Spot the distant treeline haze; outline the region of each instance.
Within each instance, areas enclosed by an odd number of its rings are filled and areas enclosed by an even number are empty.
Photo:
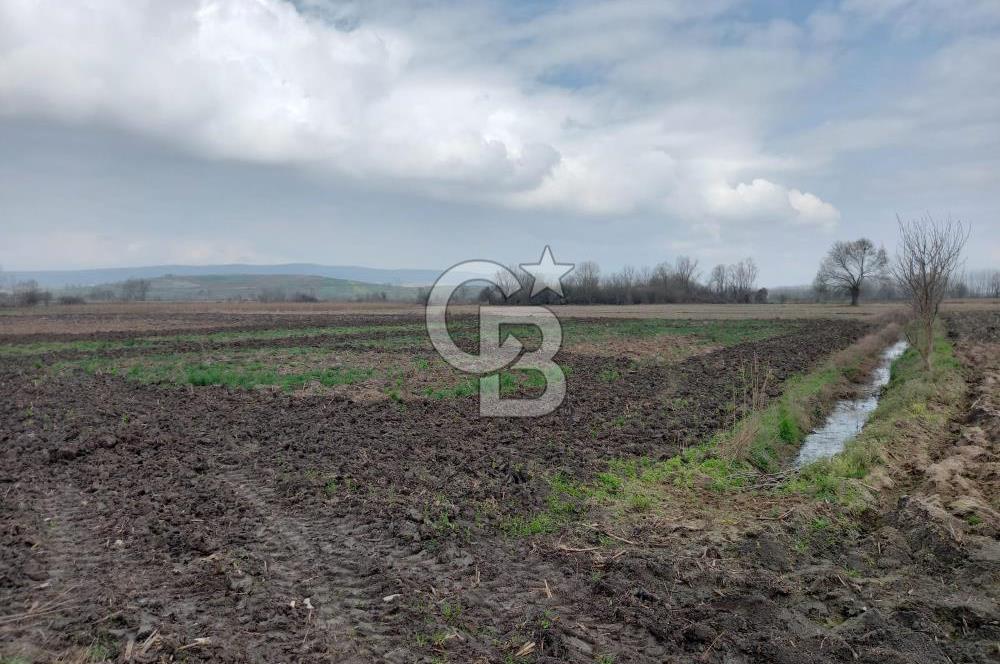
[[[604,273],[594,261],[581,262],[563,281],[563,298],[547,291],[533,299],[533,303],[558,304],[756,303],[815,302],[847,302],[853,299],[847,289],[831,287],[829,281],[818,277],[812,285],[766,289],[758,284],[759,270],[754,260],[749,257],[730,265],[716,265],[706,273],[700,270],[698,261],[682,255],[670,263],[665,262],[653,267],[626,267],[616,272]],[[78,287],[54,291],[41,288],[33,280],[18,281],[9,273],[0,273],[0,306],[34,306],[54,303],[75,304],[91,301],[143,301],[149,299],[176,300],[200,299],[311,302],[327,300],[358,301],[425,302],[429,288],[378,285],[309,276],[230,276],[184,277],[184,284],[189,286],[196,281],[198,288],[182,290],[168,288],[177,281],[168,275],[154,280],[136,279],[88,288]],[[1000,298],[1000,269],[979,269],[956,275],[948,284],[948,298]],[[874,274],[860,283],[860,299],[870,301],[904,300],[904,294],[889,274]],[[498,287],[472,283],[459,290],[454,298],[458,301],[500,304],[505,301]],[[505,302],[511,304],[526,304],[531,286],[531,276],[513,265],[509,270],[517,275],[522,288]]]

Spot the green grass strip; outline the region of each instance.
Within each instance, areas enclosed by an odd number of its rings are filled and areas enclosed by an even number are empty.
[[[809,465],[783,487],[784,491],[804,494],[858,508],[865,506],[867,491],[857,482],[887,462],[887,450],[903,450],[912,443],[907,432],[917,431],[924,442],[936,435],[947,435],[948,424],[958,413],[965,396],[967,387],[952,345],[939,329],[933,348],[931,372],[924,372],[919,354],[911,348],[892,364],[889,383],[876,409],[860,434],[847,443],[842,453]]]

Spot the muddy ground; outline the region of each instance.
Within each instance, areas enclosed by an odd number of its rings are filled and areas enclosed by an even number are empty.
[[[553,474],[586,479],[606,468],[609,458],[666,457],[705,439],[732,420],[732,389],[747,362],[763,357],[773,373],[769,397],[778,396],[781,381],[862,337],[871,326],[858,320],[804,321],[777,337],[701,352],[674,363],[638,363],[626,355],[563,352],[559,361],[571,368],[566,404],[551,416],[534,420],[480,420],[476,398],[395,402],[324,394],[140,384],[115,376],[45,370],[58,357],[3,357],[0,370],[0,661],[417,662],[993,662],[998,655],[996,482],[1000,356],[992,320],[970,312],[952,325],[976,397],[951,439],[934,448],[934,462],[974,458],[975,462],[944,466],[964,482],[962,494],[942,496],[930,467],[913,469],[908,492],[848,528],[811,530],[797,509],[838,522],[834,509],[784,497],[694,489],[675,506],[625,529],[612,520],[582,522],[548,533],[514,536],[503,524],[545,508]],[[611,383],[597,378],[611,369],[624,377]],[[972,526],[962,508],[983,514]]]

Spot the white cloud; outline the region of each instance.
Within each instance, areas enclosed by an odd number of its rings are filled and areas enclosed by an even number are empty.
[[[796,189],[788,189],[765,179],[757,178],[748,184],[740,183],[732,187],[720,186],[713,189],[708,201],[710,208],[721,217],[746,222],[756,221],[808,226],[829,230],[836,226],[840,218],[840,214],[835,207],[811,193],[804,193]]]
[[[510,21],[479,5],[426,8],[418,14],[396,7],[371,16],[364,9],[329,11],[322,3],[308,3],[306,12],[279,0],[177,0],[173,2],[96,0],[85,5],[43,0],[5,0],[0,6],[0,115],[41,115],[77,121],[109,122],[212,157],[288,165],[448,199],[599,214],[655,212],[702,224],[714,212],[724,219],[762,219],[762,210],[782,221],[829,226],[836,222],[836,209],[814,195],[782,188],[776,193],[756,190],[772,170],[787,170],[791,161],[763,149],[761,135],[778,112],[783,94],[815,83],[829,66],[827,54],[807,51],[802,30],[790,22],[741,23],[722,30],[713,22],[732,2],[592,3],[571,6],[525,21]],[[595,85],[562,84],[563,67],[580,66]],[[750,190],[731,189],[727,183],[751,181]],[[813,29],[831,33],[835,26],[829,21]],[[344,31],[328,18],[355,26]]]
[[[0,261],[9,265],[46,261],[50,266],[126,262],[309,259],[413,265],[447,264],[474,254],[525,259],[520,244],[552,241],[605,265],[655,263],[677,252],[728,262],[754,253],[768,283],[808,281],[830,241],[866,235],[892,246],[896,215],[952,214],[973,223],[976,241],[969,244],[969,266],[996,264],[1000,179],[1000,4],[994,0],[832,0],[807,15],[745,0],[564,0],[513,4],[498,0],[364,0],[117,0],[0,0],[0,222],[5,232]],[[767,261],[772,246],[790,247],[793,260]]]
[[[793,223],[810,226],[817,226],[827,230],[834,228],[840,220],[840,212],[832,205],[820,199],[813,194],[792,189],[787,193],[790,206],[795,210],[796,214],[792,219]]]

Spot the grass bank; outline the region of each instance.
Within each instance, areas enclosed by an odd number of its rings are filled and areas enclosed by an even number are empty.
[[[924,372],[919,354],[911,348],[892,364],[890,379],[877,408],[860,434],[848,442],[841,454],[809,465],[781,488],[785,491],[804,494],[861,508],[870,502],[875,491],[892,487],[893,470],[905,461],[923,456],[930,444],[947,436],[950,421],[958,414],[966,394],[966,385],[951,344],[939,327],[933,348],[932,371]]]
[[[767,377],[760,377],[760,370],[754,367],[745,370],[742,403],[746,415],[732,426],[716,435],[706,446],[713,456],[745,464],[762,473],[779,472],[798,451],[807,434],[824,420],[839,399],[851,396],[860,384],[869,378],[886,347],[899,340],[902,331],[897,324],[889,324],[877,332],[867,335],[851,346],[834,354],[814,370],[791,378],[786,381],[779,397],[764,405],[760,393],[766,390]]]
[[[550,478],[546,509],[532,516],[510,518],[504,525],[509,534],[524,535],[552,532],[597,508],[619,515],[652,511],[676,497],[676,489],[699,489],[720,492],[750,488],[782,469],[796,452],[805,436],[829,413],[837,399],[850,395],[858,383],[868,378],[885,348],[899,339],[901,331],[897,324],[890,324],[832,356],[813,370],[790,379],[782,385],[781,395],[767,402],[769,376],[765,365],[757,361],[744,367],[733,389],[732,424],[703,443],[664,460],[638,458],[609,460],[608,469],[586,482],[578,482],[561,473]],[[810,467],[806,473],[778,487],[779,492],[804,493],[826,499],[845,493],[836,477],[863,477],[866,460],[873,454],[875,435],[866,432],[848,458]],[[890,394],[875,415],[884,418],[891,408],[901,408],[900,403],[913,404],[937,379],[918,376],[919,360],[911,350],[893,368]],[[947,372],[956,366],[946,340],[941,339],[936,372]],[[892,421],[878,430],[892,429]]]

